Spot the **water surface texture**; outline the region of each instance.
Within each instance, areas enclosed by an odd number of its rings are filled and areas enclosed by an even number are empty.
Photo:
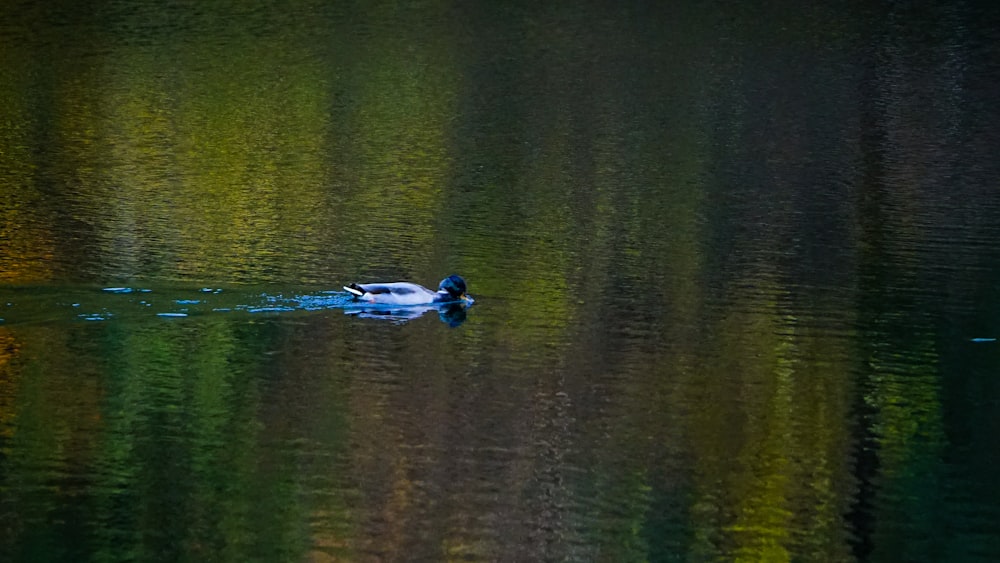
[[[0,558],[6,561],[922,561],[994,561],[1000,555],[1000,149],[1000,19],[985,3],[716,3],[55,1],[4,3],[0,13]],[[477,303],[466,310],[403,312],[352,308],[342,284],[410,279],[433,287],[450,272],[464,276]]]

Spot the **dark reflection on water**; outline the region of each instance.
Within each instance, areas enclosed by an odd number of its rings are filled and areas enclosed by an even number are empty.
[[[994,560],[1000,557],[1000,487],[996,482],[1000,353],[1000,210],[996,89],[1000,76],[996,9],[973,5],[557,5],[423,2],[345,5],[305,0],[283,4],[23,3],[0,7],[0,549],[11,560],[169,559],[226,560]],[[339,288],[350,279],[435,281],[448,271],[463,274],[478,302],[469,310],[356,307]]]

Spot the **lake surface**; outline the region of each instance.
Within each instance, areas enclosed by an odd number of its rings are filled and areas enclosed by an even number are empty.
[[[7,2],[0,12],[0,559],[15,561],[710,561],[995,561],[1000,556],[1000,286],[1000,12],[974,3],[934,6],[884,3],[639,5],[455,2]],[[358,310],[340,288],[350,281],[412,280],[431,286],[452,272],[465,276],[476,304],[459,312]]]

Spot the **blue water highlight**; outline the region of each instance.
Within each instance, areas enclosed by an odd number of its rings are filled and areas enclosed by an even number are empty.
[[[209,315],[281,315],[336,310],[360,319],[371,319],[401,324],[434,312],[448,326],[457,326],[464,322],[469,304],[461,303],[408,306],[370,304],[358,301],[346,291],[325,290],[294,292],[277,292],[205,287],[196,289],[158,288],[127,286],[115,286],[96,289],[78,288],[21,288],[11,293],[10,298],[0,301],[1,322],[6,326],[60,321],[97,322],[148,319],[165,319],[178,320]]]

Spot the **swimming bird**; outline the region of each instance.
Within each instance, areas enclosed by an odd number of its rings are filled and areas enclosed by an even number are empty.
[[[473,299],[466,293],[467,289],[465,281],[459,275],[450,275],[442,280],[436,292],[415,283],[407,282],[369,283],[364,284],[352,283],[343,288],[353,295],[355,299],[371,303],[390,305],[421,305],[443,303],[461,302],[472,303]]]

